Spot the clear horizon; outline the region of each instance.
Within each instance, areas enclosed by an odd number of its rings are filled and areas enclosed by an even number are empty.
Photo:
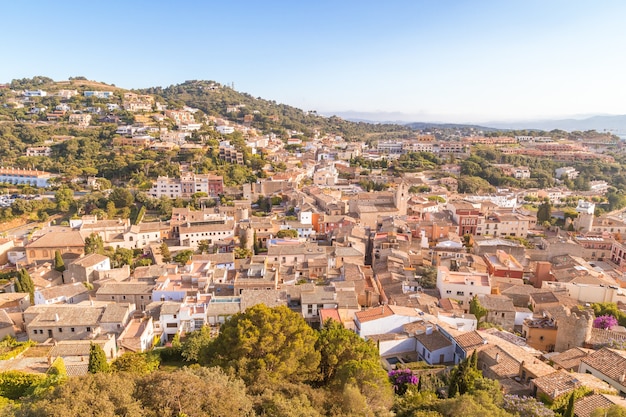
[[[234,4],[185,1],[174,4],[162,1],[112,2],[106,4],[75,2],[33,4],[27,8],[15,1],[4,5],[4,31],[11,34],[0,50],[5,64],[0,68],[0,83],[41,74],[60,81],[77,75],[127,88],[164,87],[191,79],[205,79],[235,85],[235,90],[323,114],[355,112],[415,115],[421,121],[471,123],[567,118],[579,115],[626,114],[622,69],[626,66],[626,55],[620,52],[626,40],[621,20],[626,14],[626,2],[612,1],[592,3],[581,1],[437,1],[401,1],[386,3],[363,1],[296,3],[279,1],[266,3],[243,1]]]

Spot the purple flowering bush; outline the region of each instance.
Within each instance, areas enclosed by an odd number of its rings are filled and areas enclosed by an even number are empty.
[[[614,327],[618,325],[618,320],[614,317],[611,315],[603,315],[596,318],[593,323],[593,327],[596,328],[603,329],[607,329],[609,330]]]
[[[399,395],[403,395],[407,390],[409,386],[414,385],[418,385],[419,381],[419,377],[413,374],[412,369],[397,369],[389,372],[388,375],[394,388],[394,391]]]
[[[554,417],[555,413],[544,405],[544,404],[531,397],[519,396],[509,394],[504,396],[504,402],[502,406],[508,412],[515,415],[529,417]]]

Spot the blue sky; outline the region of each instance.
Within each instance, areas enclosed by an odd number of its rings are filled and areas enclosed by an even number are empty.
[[[190,79],[210,79],[224,84],[234,82],[236,90],[321,113],[359,112],[376,113],[383,119],[422,121],[478,122],[608,114],[626,114],[626,30],[622,27],[626,12],[625,1],[457,1],[435,0],[390,1],[193,1],[112,1],[103,2],[63,1],[4,2],[1,7],[3,40],[0,44],[0,82],[42,74],[59,81],[77,75],[127,88],[174,85]]]

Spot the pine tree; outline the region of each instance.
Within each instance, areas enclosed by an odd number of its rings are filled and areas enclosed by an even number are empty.
[[[59,250],[55,250],[55,270],[59,272],[64,272],[66,268],[65,267],[64,261]]]
[[[109,371],[109,365],[107,361],[105,352],[99,345],[92,343],[90,346],[90,350],[88,366],[88,373],[105,373]]]

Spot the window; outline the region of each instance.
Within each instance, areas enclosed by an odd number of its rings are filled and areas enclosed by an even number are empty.
[[[501,316],[503,319],[505,317],[505,313],[502,313]]]
[[[176,313],[175,315],[174,313],[173,318],[176,319],[177,317]]]
[[[540,338],[540,341],[542,341],[544,340],[544,336],[540,336],[539,340]]]
[[[456,295],[459,296],[464,296],[464,292],[462,291],[457,291]]]
[[[86,327],[86,331],[89,332],[91,332],[91,327]]]
[[[451,290],[447,290],[446,293],[447,294],[451,294]]]
[[[71,332],[75,332],[75,328],[73,327],[71,328],[70,329]]]
[[[62,328],[58,328],[58,332],[61,333],[63,332],[63,329]]]
[[[37,335],[35,334],[37,334],[37,330],[35,330],[37,329],[33,330],[33,334]]]

